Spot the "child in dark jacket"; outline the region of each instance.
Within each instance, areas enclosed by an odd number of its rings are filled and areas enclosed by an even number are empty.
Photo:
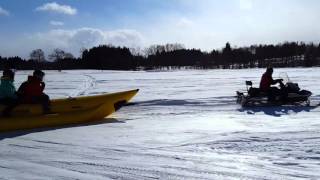
[[[44,113],[50,113],[50,101],[49,96],[44,93],[43,91],[45,87],[45,83],[43,82],[43,78],[45,74],[42,70],[36,70],[33,72],[33,76],[29,76],[27,81],[21,84],[21,85],[18,90],[18,94],[20,99],[21,99],[22,103],[28,103],[35,104],[39,103],[42,105]]]

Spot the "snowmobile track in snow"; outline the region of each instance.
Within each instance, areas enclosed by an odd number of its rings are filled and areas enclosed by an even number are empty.
[[[85,76],[85,80],[81,86],[80,89],[77,90],[77,92],[75,92],[70,95],[71,97],[76,96],[82,96],[87,94],[86,92],[89,90],[94,88],[95,86],[96,88],[96,80],[93,76],[86,74],[85,74],[81,76]]]

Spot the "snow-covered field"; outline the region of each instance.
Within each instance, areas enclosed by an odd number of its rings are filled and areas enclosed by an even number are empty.
[[[278,179],[320,179],[320,107],[315,106],[320,100],[320,68],[275,69],[274,78],[281,72],[287,72],[293,81],[298,82],[300,86],[313,92],[312,101],[313,105],[309,107],[284,107],[248,108],[244,109],[235,103],[235,90],[245,89],[244,80],[252,80],[256,86],[265,69],[226,70],[190,70],[166,72],[135,72],[113,71],[47,71],[46,81],[47,87],[46,91],[52,98],[98,94],[104,92],[113,92],[138,88],[141,90],[133,100],[135,105],[125,107],[102,122],[88,125],[80,126],[0,134],[0,179],[117,179]],[[17,86],[32,72],[28,71],[17,72]]]

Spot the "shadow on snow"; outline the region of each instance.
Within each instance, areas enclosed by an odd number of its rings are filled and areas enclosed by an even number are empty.
[[[263,112],[264,114],[277,117],[280,117],[284,115],[287,115],[295,113],[305,112],[309,112],[314,109],[318,108],[318,105],[314,105],[316,106],[270,106],[264,107],[260,106],[250,107],[243,107],[237,110],[240,112],[244,112],[251,115],[255,115],[257,113]]]
[[[104,119],[97,121],[88,123],[76,124],[67,125],[54,127],[40,128],[33,129],[27,130],[19,130],[15,131],[5,132],[0,133],[0,141],[7,138],[12,138],[25,135],[32,133],[48,131],[61,129],[75,127],[89,126],[102,124],[111,123],[126,123],[123,121],[121,121],[114,118],[104,118]]]

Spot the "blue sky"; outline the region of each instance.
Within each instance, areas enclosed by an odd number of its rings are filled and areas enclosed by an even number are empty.
[[[320,42],[320,26],[318,22],[320,15],[319,11],[320,1],[316,0],[214,0],[89,0],[58,0],[54,1],[40,0],[0,0],[0,56],[7,56],[17,55],[27,58],[31,50],[41,48],[48,54],[55,48],[61,48],[78,56],[81,48],[88,48],[101,44],[111,44],[123,46],[143,48],[153,44],[176,43],[181,43],[190,48],[198,48],[208,51],[221,48],[228,41],[235,46],[242,46],[261,43],[276,43],[288,41]]]

